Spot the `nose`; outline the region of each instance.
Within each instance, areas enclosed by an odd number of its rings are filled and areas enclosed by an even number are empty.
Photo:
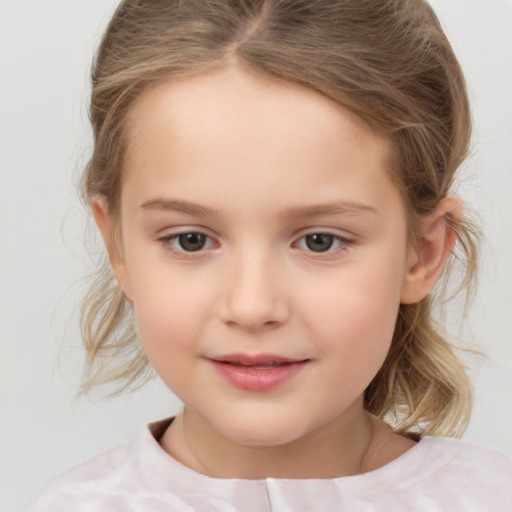
[[[224,295],[220,307],[220,315],[223,322],[230,326],[249,331],[255,331],[273,329],[284,323],[289,317],[290,311],[281,268],[267,257],[253,254],[241,255],[234,261],[229,262],[224,283]]]

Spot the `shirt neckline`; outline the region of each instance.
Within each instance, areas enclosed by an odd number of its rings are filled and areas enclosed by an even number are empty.
[[[332,483],[346,485],[357,485],[362,483],[367,487],[372,481],[380,486],[383,482],[413,476],[419,472],[429,471],[433,469],[425,466],[434,465],[438,467],[442,462],[442,451],[438,453],[436,457],[432,457],[430,448],[435,438],[424,436],[412,447],[400,456],[381,467],[368,472],[356,475],[335,477],[328,479],[319,478],[297,479],[271,478],[257,479],[220,478],[202,474],[186,466],[174,458],[161,447],[158,441],[175,417],[171,417],[155,422],[147,424],[134,441],[137,443],[136,452],[141,453],[151,451],[151,458],[139,457],[138,461],[141,466],[145,466],[146,460],[151,460],[150,467],[144,468],[151,473],[155,471],[154,462],[158,461],[158,471],[162,474],[167,474],[190,480],[195,480],[200,484],[210,483],[214,485],[230,485],[234,483],[243,483],[247,486],[261,486],[270,481],[277,482],[287,485],[299,482],[303,485],[307,483]]]

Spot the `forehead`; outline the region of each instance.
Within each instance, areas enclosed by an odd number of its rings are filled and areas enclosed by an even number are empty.
[[[128,121],[128,139],[124,185],[130,183],[143,201],[152,200],[159,189],[189,193],[190,184],[194,183],[196,196],[221,193],[227,198],[264,196],[286,199],[284,193],[301,200],[305,190],[322,189],[327,196],[340,186],[340,175],[344,176],[346,189],[374,183],[376,175],[387,174],[390,149],[389,140],[374,131],[355,113],[313,90],[282,80],[235,67],[231,67],[191,77],[160,83],[142,94],[132,109]],[[379,176],[384,181],[389,176]]]
[[[239,133],[240,142],[251,137],[256,141],[258,133],[268,132],[271,127],[299,140],[316,138],[327,141],[340,136],[354,141],[371,138],[374,145],[385,151],[390,144],[386,137],[376,132],[356,113],[313,90],[248,68],[231,66],[183,78],[161,82],[148,89],[138,98],[130,112],[127,122],[131,148],[135,149],[140,138],[140,131],[157,130],[163,126],[180,128],[177,137],[204,132],[213,128],[217,131],[223,126],[227,129],[238,126],[246,129]]]

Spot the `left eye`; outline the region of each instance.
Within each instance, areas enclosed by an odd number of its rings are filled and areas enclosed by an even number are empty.
[[[213,242],[206,234],[198,232],[189,232],[185,233],[181,233],[162,238],[161,241],[164,245],[171,246],[174,250],[178,250],[184,252],[197,252],[211,246]]]
[[[348,244],[348,240],[342,237],[327,233],[315,233],[304,236],[300,239],[297,245],[299,247],[313,252],[322,253],[341,246]]]

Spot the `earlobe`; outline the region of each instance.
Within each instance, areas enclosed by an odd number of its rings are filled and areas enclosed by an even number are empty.
[[[412,304],[420,301],[430,292],[440,277],[456,242],[456,234],[452,226],[462,218],[462,206],[458,198],[450,197],[442,200],[434,212],[423,219],[420,236],[415,247],[411,247],[410,251],[407,271],[402,288],[400,300],[402,304]]]
[[[100,232],[105,244],[112,268],[121,287],[127,299],[131,301],[131,292],[126,265],[120,242],[116,240],[115,233],[112,223],[112,219],[106,198],[98,195],[91,198],[91,208],[95,222]]]

